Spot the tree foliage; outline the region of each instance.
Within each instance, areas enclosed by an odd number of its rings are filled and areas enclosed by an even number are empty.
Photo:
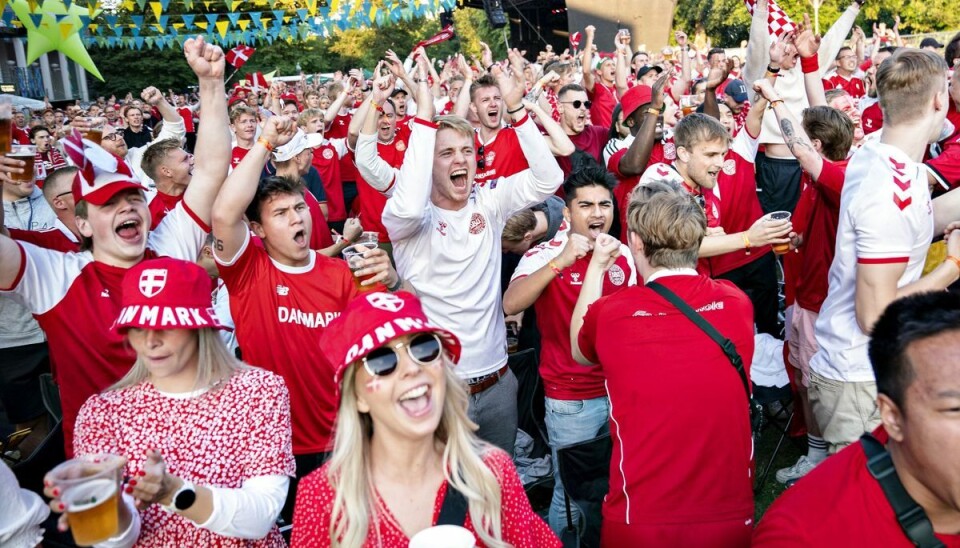
[[[439,20],[416,19],[375,28],[353,29],[337,32],[329,38],[313,37],[305,41],[279,41],[258,46],[255,53],[234,78],[240,78],[247,73],[276,71],[281,75],[297,75],[297,64],[307,74],[357,68],[372,69],[388,49],[393,49],[402,58],[420,41],[440,32]],[[145,49],[141,50],[111,49],[91,47],[88,51],[107,82],[88,80],[94,95],[125,94],[129,91],[136,93],[151,84],[163,90],[169,89],[181,90],[196,83],[180,49]],[[482,10],[466,8],[455,10],[453,14],[457,36],[452,40],[430,47],[428,52],[432,57],[442,59],[462,51],[466,56],[480,55],[480,40],[488,43],[498,59],[506,56],[503,32],[490,27]],[[278,0],[278,10],[283,0]]]
[[[956,0],[871,0],[864,6],[855,23],[863,28],[869,38],[872,34],[873,22],[885,22],[889,26],[893,25],[895,15],[899,14],[902,20],[900,31],[902,35],[955,29],[960,28],[960,14]],[[742,0],[679,0],[674,20],[674,26],[691,34],[696,30],[702,28],[715,45],[723,47],[738,47],[749,36],[750,16]],[[842,12],[851,4],[849,0],[823,0],[819,13],[821,33],[825,33]],[[813,19],[813,6],[810,0],[778,0],[778,3],[793,20],[801,20],[803,13],[809,13]]]

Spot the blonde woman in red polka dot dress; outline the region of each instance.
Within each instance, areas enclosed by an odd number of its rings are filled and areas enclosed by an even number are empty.
[[[443,524],[459,525],[473,533],[477,546],[530,548],[562,546],[549,528],[532,510],[509,455],[480,440],[472,433],[476,426],[467,419],[467,391],[451,369],[460,354],[460,343],[452,333],[429,324],[416,297],[409,293],[372,293],[356,298],[324,332],[319,343],[331,361],[341,396],[332,460],[300,481],[296,499],[292,545],[296,547],[407,547],[414,534],[437,524],[443,509],[461,493],[464,506]]]
[[[122,310],[113,328],[127,334],[127,341],[137,353],[137,361],[126,376],[105,391],[88,399],[78,415],[74,445],[76,455],[111,453],[127,458],[120,531],[102,547],[188,547],[285,547],[275,523],[286,496],[290,478],[294,473],[288,391],[281,376],[242,364],[229,353],[216,332],[222,326],[211,309],[209,276],[197,264],[171,259],[145,261],[128,271],[123,282]],[[46,487],[53,511],[63,511],[52,485]],[[66,520],[61,516],[61,528],[66,528]]]

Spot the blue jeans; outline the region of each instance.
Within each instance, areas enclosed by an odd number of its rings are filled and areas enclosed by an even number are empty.
[[[560,478],[557,463],[557,448],[567,445],[591,439],[609,431],[609,417],[610,409],[608,397],[604,396],[585,400],[561,400],[545,397],[545,421],[554,463],[555,485],[548,518],[549,526],[559,536],[567,526],[567,521],[564,491]],[[571,503],[571,520],[578,528],[579,510]]]

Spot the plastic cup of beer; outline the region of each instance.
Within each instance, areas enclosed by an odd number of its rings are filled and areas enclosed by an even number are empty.
[[[90,546],[107,540],[119,533],[119,510],[122,476],[125,460],[120,456],[109,454],[95,454],[75,458],[62,463],[50,473],[51,480],[61,491],[60,499],[65,506],[68,523],[76,544],[80,546]]]
[[[697,107],[696,102],[696,95],[683,95],[680,99],[680,104],[683,116],[685,117],[695,112]]]
[[[364,268],[364,253],[375,248],[375,244],[356,244],[342,249],[342,254],[350,269],[354,276],[353,278],[355,287],[359,291],[370,291],[374,289],[373,285],[362,285],[363,282],[373,277],[375,274],[369,274],[362,277],[357,276],[356,272]]]
[[[414,535],[409,544],[409,548],[472,548],[477,544],[474,536],[470,531],[463,527],[454,525],[440,525],[425,529]]]
[[[102,143],[103,131],[103,123],[93,118],[87,118],[87,122],[90,124],[87,130],[82,135],[82,137],[91,141],[99,145]]]
[[[791,213],[788,211],[777,211],[766,214],[763,218],[765,222],[772,222],[789,221],[791,218]],[[776,255],[781,255],[786,254],[790,248],[790,243],[785,243],[783,244],[775,244],[772,246],[773,250]]]
[[[376,247],[379,243],[379,232],[375,231],[363,231],[357,241],[357,243]]]
[[[8,97],[0,97],[0,153],[6,154],[12,151],[13,124],[12,119],[12,100]]]
[[[37,150],[35,145],[22,145],[14,147],[12,151],[5,154],[6,157],[22,161],[24,162],[23,173],[10,173],[9,175],[14,182],[30,182],[34,180],[35,176],[35,157]]]

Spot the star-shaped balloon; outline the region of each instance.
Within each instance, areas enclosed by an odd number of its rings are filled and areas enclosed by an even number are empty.
[[[9,0],[9,5],[17,16],[27,33],[27,64],[31,64],[42,54],[53,51],[60,51],[103,82],[103,78],[86,50],[79,33],[85,27],[81,17],[95,18],[101,10],[94,10],[92,14],[89,9],[71,3],[69,7],[61,0],[46,0],[41,7],[27,0]]]

